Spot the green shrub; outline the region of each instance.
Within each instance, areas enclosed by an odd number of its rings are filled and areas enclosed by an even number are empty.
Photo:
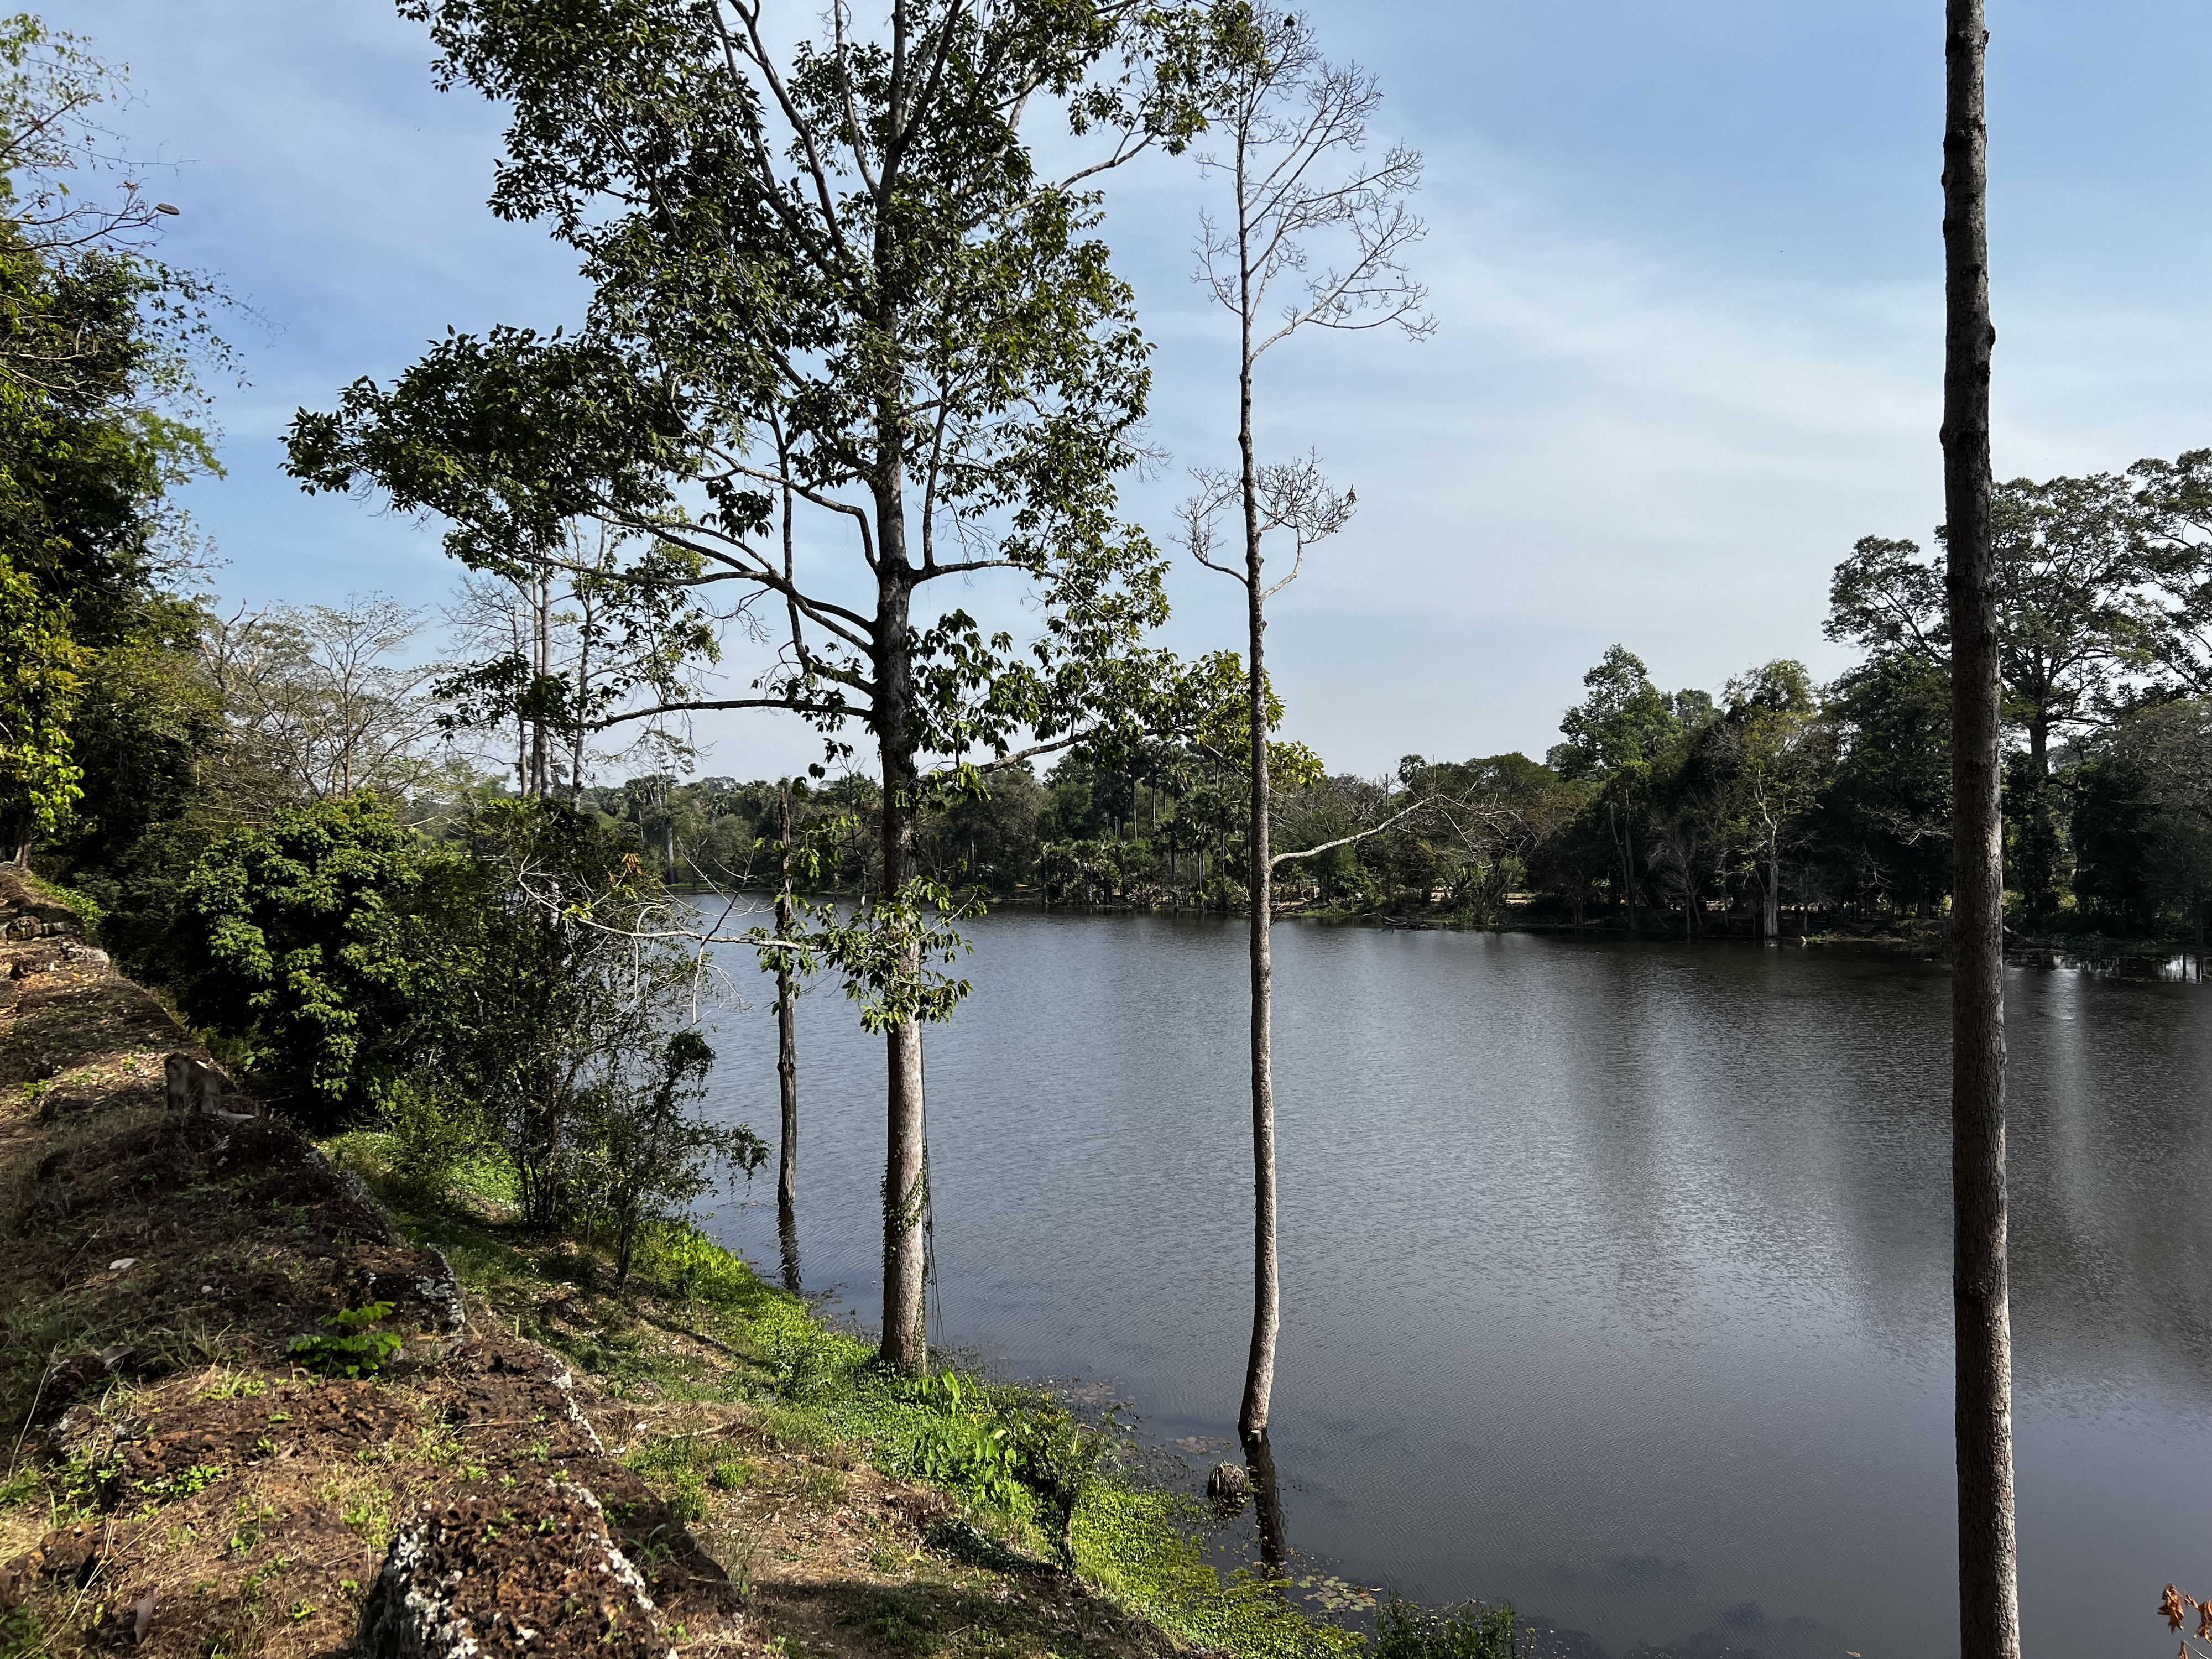
[[[1018,1502],[1019,1454],[1008,1425],[997,1420],[926,1419],[915,1433],[891,1454],[892,1472],[951,1488],[974,1499],[1009,1510]]]
[[[377,1302],[357,1310],[345,1310],[323,1322],[335,1334],[321,1335],[304,1334],[295,1337],[287,1349],[296,1364],[322,1376],[358,1378],[376,1374],[404,1344],[398,1335],[366,1328],[392,1316],[395,1307],[390,1302]]]
[[[332,1107],[353,1102],[383,1055],[402,1042],[418,1000],[440,1000],[425,978],[422,932],[414,916],[430,866],[412,832],[376,797],[365,793],[280,809],[270,826],[242,830],[209,847],[187,878],[170,941],[172,985],[192,1020],[223,1036],[248,1042],[313,1100]]]
[[[379,1091],[378,1112],[386,1137],[383,1150],[392,1180],[423,1196],[442,1200],[453,1191],[462,1166],[477,1156],[483,1139],[481,1127],[462,1103],[433,1082],[414,1076],[391,1079]]]

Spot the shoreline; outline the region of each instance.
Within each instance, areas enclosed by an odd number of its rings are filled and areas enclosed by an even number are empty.
[[[0,1378],[21,1432],[0,1497],[0,1611],[18,1650],[66,1656],[125,1640],[159,1659],[311,1659],[340,1649],[383,1656],[407,1550],[440,1549],[441,1516],[490,1516],[455,1606],[491,1618],[504,1597],[537,1598],[546,1655],[610,1653],[596,1617],[564,1613],[551,1535],[592,1533],[640,1585],[615,1656],[749,1654],[779,1659],[1174,1659],[1206,1651],[1246,1659],[1346,1659],[1369,1641],[1256,1572],[1216,1571],[1201,1505],[1148,1482],[1107,1423],[1085,1423],[1048,1389],[949,1370],[910,1382],[879,1370],[868,1345],[687,1226],[659,1230],[620,1293],[603,1252],[515,1226],[489,1167],[443,1195],[411,1191],[386,1168],[373,1131],[310,1142],[227,1078],[157,996],[117,973],[52,894],[5,882],[0,908],[40,932],[0,941],[0,1173],[28,1226],[7,1272],[11,1360]],[[299,1333],[369,1331],[333,1378]],[[182,1109],[168,1073],[203,1079]]]
[[[1940,918],[1913,919],[1883,929],[1820,928],[1766,941],[1748,932],[1724,927],[1688,936],[1679,927],[1626,929],[1612,918],[1581,923],[1528,918],[1488,920],[1458,913],[1395,911],[1279,905],[1274,921],[1373,928],[1379,931],[1521,933],[1595,942],[1626,944],[1860,948],[1920,959],[1941,960],[1948,954],[1948,926]],[[2195,939],[2152,939],[2100,933],[2028,935],[2008,926],[2005,951],[2008,962],[2040,956],[2063,957],[2086,965],[2167,963],[2181,957],[2196,965],[2212,953],[2212,945]],[[982,897],[987,914],[1013,912],[1081,916],[1160,916],[1188,920],[1243,921],[1249,914],[1242,908],[1164,903],[1075,903],[1048,901],[1032,892]],[[702,886],[671,890],[690,896],[723,893],[724,890]],[[770,892],[771,889],[739,888],[737,892]]]

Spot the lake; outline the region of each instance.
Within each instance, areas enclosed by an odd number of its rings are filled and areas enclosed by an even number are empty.
[[[1272,1431],[1291,1541],[1352,1579],[1432,1601],[1500,1597],[1616,1655],[1645,1641],[1696,1652],[1892,1658],[1957,1653],[1948,1279],[1948,977],[1941,965],[1843,950],[1580,943],[1528,935],[1376,931],[1286,922],[1277,928],[1277,1049],[1285,1321]],[[1157,1443],[1231,1437],[1249,1333],[1249,1146],[1242,922],[1007,914],[975,924],[970,1002],[927,1041],[939,1281],[931,1336],[980,1352],[1004,1375],[1110,1382]],[[2212,1595],[2212,1243],[2196,1176],[2212,1167],[2212,987],[2019,968],[2008,973],[2016,1429],[2024,1636],[2030,1650],[2072,1656],[2170,1653],[2154,1604],[2169,1578]],[[806,1287],[869,1319],[878,1313],[883,1052],[831,984],[802,1003],[800,1243]],[[729,953],[750,1008],[720,1017],[712,1109],[775,1136],[774,1021],[768,982]],[[773,1166],[711,1224],[771,1276],[776,1262]]]

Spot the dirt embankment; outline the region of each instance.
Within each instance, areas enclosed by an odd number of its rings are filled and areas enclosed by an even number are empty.
[[[363,1183],[225,1080],[160,1002],[83,944],[73,917],[0,871],[0,1397],[8,1457],[0,1506],[0,1649],[15,1656],[123,1648],[184,1659],[569,1652],[621,1659],[735,1650],[908,1658],[1095,1653],[1152,1659],[1185,1645],[1044,1565],[1005,1554],[961,1523],[945,1494],[881,1475],[846,1447],[781,1432],[773,1410],[746,1402],[746,1355],[687,1326],[682,1300],[557,1282],[558,1249],[477,1240],[459,1279],[444,1254],[409,1242]],[[389,1333],[404,1345],[370,1376],[348,1377],[362,1334]],[[532,1340],[526,1330],[592,1359],[599,1377]],[[392,1311],[373,1327],[337,1318],[383,1303]]]

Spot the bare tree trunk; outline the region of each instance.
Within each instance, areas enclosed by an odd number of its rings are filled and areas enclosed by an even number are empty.
[[[538,684],[532,688],[534,701],[550,670],[550,575],[541,571],[531,596],[534,615],[532,656],[533,677]],[[552,765],[550,727],[542,714],[532,720],[530,793],[542,799],[550,794]]]
[[[587,744],[586,714],[591,684],[590,654],[592,616],[590,601],[579,593],[576,597],[580,614],[575,676],[574,726],[570,734],[571,763],[569,783],[569,805],[580,809]]]
[[[795,1279],[795,1207],[799,1133],[795,1012],[796,988],[788,951],[779,952],[777,971],[778,1075],[781,1111],[780,1163],[777,1190],[780,1231],[786,1242],[787,1279]],[[781,884],[775,909],[777,938],[787,940],[791,937],[794,914],[791,877],[793,824],[788,783],[780,787],[781,837],[783,847]]]
[[[1632,939],[1637,933],[1636,892],[1633,878],[1633,854],[1632,835],[1626,807],[1623,805],[1620,810],[1620,830],[1617,841],[1621,852],[1623,877],[1622,896],[1626,910],[1627,934]]]
[[[919,1375],[927,1364],[923,1312],[927,1263],[923,1224],[928,1205],[921,1026],[910,1019],[887,1030],[887,1153],[884,1187],[884,1308],[880,1354],[884,1364],[902,1375]],[[882,845],[884,896],[896,900],[912,872],[917,779],[912,720],[913,685],[908,638],[912,579],[907,556],[899,482],[895,475],[878,496],[879,602],[875,664],[876,720],[884,789]],[[919,953],[911,951],[900,966],[904,973],[919,973]]]
[[[1947,589],[1952,635],[1955,862],[1953,1096],[1954,1291],[1956,1352],[1955,1422],[1962,1659],[2019,1659],[2020,1647],[2010,1402],[2011,1382],[2005,1164],[2002,826],[2000,812],[2000,675],[1994,593],[1989,401],[1992,345],[1986,224],[1985,24],[1983,0],[1946,0],[1947,119],[1944,145],[1947,339],[1943,441],[1947,523]]]
[[[1274,1115],[1272,1083],[1272,863],[1264,637],[1266,623],[1257,471],[1253,430],[1251,307],[1248,301],[1243,308],[1239,438],[1244,521],[1249,635],[1248,693],[1251,750],[1249,837],[1250,1070],[1255,1183],[1255,1297],[1253,1330],[1239,1422],[1240,1436],[1249,1443],[1267,1435],[1280,1317]]]
[[[1779,878],[1778,848],[1771,836],[1768,852],[1763,922],[1765,941],[1771,945],[1779,943]]]

